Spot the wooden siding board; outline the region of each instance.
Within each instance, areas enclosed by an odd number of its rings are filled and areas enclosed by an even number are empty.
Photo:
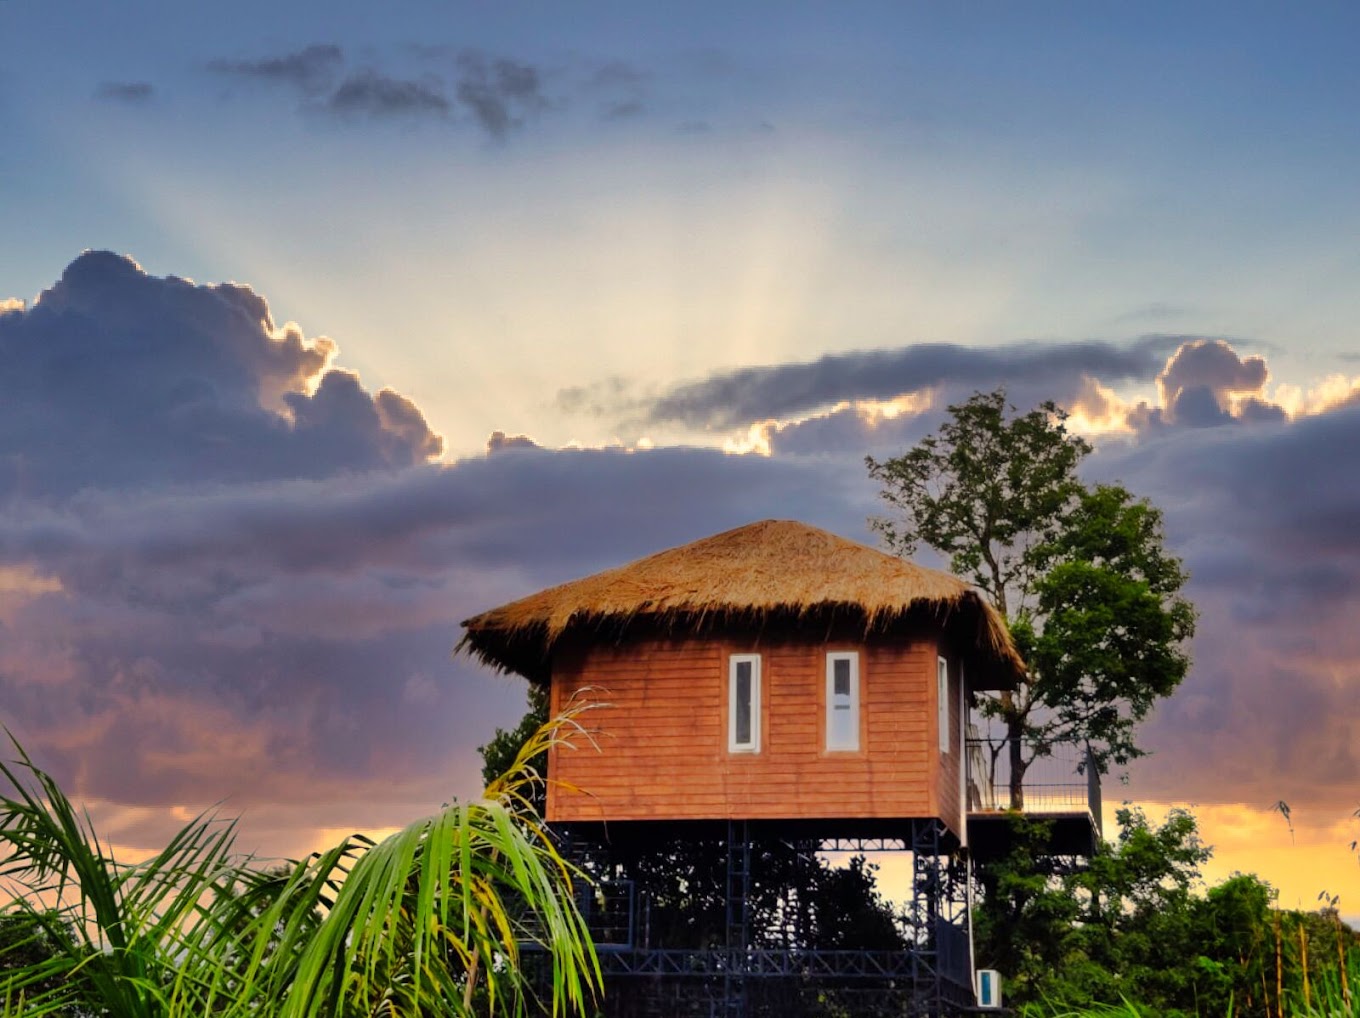
[[[922,638],[888,645],[805,641],[638,641],[618,646],[573,648],[555,661],[551,700],[555,712],[573,695],[589,695],[612,706],[587,715],[601,749],[552,750],[549,765],[553,779],[582,789],[578,793],[554,784],[548,791],[549,820],[641,819],[899,817],[936,815],[944,782],[934,726],[934,638]],[[825,654],[844,649],[860,653],[860,751],[825,751]],[[727,659],[732,652],[762,654],[761,753],[727,752]]]

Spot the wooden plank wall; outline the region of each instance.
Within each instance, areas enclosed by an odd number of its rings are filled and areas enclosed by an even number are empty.
[[[551,777],[580,789],[549,788],[547,815],[551,821],[650,819],[940,817],[939,802],[954,803],[949,826],[959,831],[957,752],[941,761],[935,711],[937,642],[932,636],[870,643],[810,641],[806,639],[649,639],[560,650],[554,662],[552,705],[554,712],[575,694],[611,705],[587,715],[601,751],[583,745],[553,750],[549,764]],[[840,649],[860,652],[861,748],[856,752],[825,751],[825,654]],[[729,753],[727,746],[728,655],[736,653],[762,654],[761,752]]]

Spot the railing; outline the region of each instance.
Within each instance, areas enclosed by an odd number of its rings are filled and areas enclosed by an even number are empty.
[[[970,735],[968,742],[968,810],[975,813],[998,812],[1018,807],[1025,813],[1046,814],[1089,811],[1099,829],[1101,813],[1101,790],[1099,774],[1086,747],[1072,744],[1056,744],[1048,755],[1035,757],[1031,746],[1022,746],[1023,759],[1027,761],[1020,787],[1020,803],[1013,803],[1011,752],[1010,740],[1003,738],[982,738]]]

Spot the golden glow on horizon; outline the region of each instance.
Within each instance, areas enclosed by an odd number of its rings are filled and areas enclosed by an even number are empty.
[[[1287,909],[1317,910],[1321,891],[1340,898],[1341,914],[1354,923],[1360,912],[1360,856],[1348,846],[1360,836],[1360,820],[1344,811],[1335,814],[1316,809],[1293,809],[1289,823],[1276,809],[1240,803],[1204,804],[1140,802],[1151,820],[1161,822],[1169,809],[1178,806],[1189,809],[1198,819],[1201,840],[1214,849],[1212,859],[1201,869],[1206,885],[1214,886],[1235,873],[1254,873],[1278,890],[1278,906]],[[1106,805],[1106,834],[1114,833],[1114,806]]]

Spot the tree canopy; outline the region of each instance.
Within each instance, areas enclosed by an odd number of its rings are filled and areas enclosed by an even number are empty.
[[[1184,646],[1194,632],[1195,609],[1180,593],[1188,577],[1178,558],[1166,550],[1161,511],[1118,484],[1087,484],[1077,472],[1092,446],[1066,429],[1067,413],[1049,401],[1023,414],[1010,405],[1002,388],[953,406],[941,427],[898,458],[865,461],[893,514],[870,521],[893,552],[908,556],[924,545],[946,555],[952,570],[972,582],[1006,618],[1029,671],[1017,689],[981,700],[980,712],[1005,727],[1012,805],[1023,805],[1023,775],[1031,763],[1063,743],[1085,745],[1100,772],[1143,754],[1133,739],[1137,723],[1181,682],[1190,664]]]

